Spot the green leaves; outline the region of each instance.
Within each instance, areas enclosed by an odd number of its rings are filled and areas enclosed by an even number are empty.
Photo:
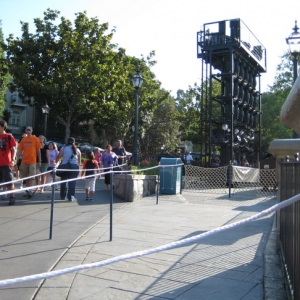
[[[3,112],[2,115],[4,114],[5,103],[5,99],[6,87],[9,79],[8,66],[5,56],[4,49],[5,47],[3,39],[3,35],[1,27],[0,28],[0,111]],[[0,24],[1,26],[1,21]]]
[[[141,119],[144,114],[153,112],[159,103],[157,92],[160,88],[160,83],[156,79],[150,68],[156,63],[154,59],[155,51],[151,52],[147,57],[139,59],[126,55],[124,48],[119,48],[111,42],[114,30],[108,32],[108,23],[100,24],[98,18],[88,18],[85,12],[77,14],[73,23],[63,17],[58,20],[60,12],[48,9],[44,14],[44,19],[37,18],[33,20],[36,28],[36,33],[30,33],[28,23],[22,23],[22,39],[15,39],[11,35],[7,40],[7,59],[14,81],[10,86],[11,91],[17,87],[22,91],[22,96],[30,102],[33,100],[33,105],[41,107],[46,103],[51,107],[50,114],[66,127],[66,136],[70,133],[69,128],[76,121],[87,122],[92,121],[97,124],[99,130],[109,128],[113,140],[115,136],[125,136],[129,130],[130,125],[133,121],[134,111],[134,103],[133,99],[134,89],[130,83],[130,78],[139,68],[144,80],[140,96],[140,115]]]
[[[293,66],[290,58],[288,52],[281,57],[281,63],[277,67],[277,72],[274,83],[270,88],[270,91],[262,95],[262,109],[263,113],[262,124],[262,142],[263,152],[267,152],[270,142],[276,139],[288,139],[292,137],[292,129],[280,123],[279,117],[280,115],[281,109],[290,91],[293,84],[293,78],[292,74]]]

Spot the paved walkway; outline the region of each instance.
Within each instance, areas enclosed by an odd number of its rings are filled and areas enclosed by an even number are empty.
[[[49,240],[50,191],[41,195],[37,194],[31,201],[21,199],[13,208],[1,200],[0,217],[1,248],[0,267],[1,279],[14,278],[96,262],[137,251],[153,248],[206,232],[213,229],[245,219],[275,204],[275,200],[263,198],[251,199],[241,196],[234,196],[228,200],[227,195],[199,194],[183,191],[182,195],[161,195],[157,206],[155,195],[144,198],[139,202],[127,203],[115,198],[113,218],[113,240],[109,242],[109,192],[105,191],[102,179],[97,184],[97,190],[94,203],[84,201],[83,182],[78,183],[77,202],[55,201],[53,239]],[[38,281],[29,282],[0,289],[0,299],[36,299],[74,300],[85,299],[202,299],[208,300],[264,299],[264,279],[268,278],[268,299],[285,299],[285,294],[278,279],[281,271],[277,263],[272,260],[274,256],[274,240],[269,239],[274,219],[274,214],[244,225],[211,235],[195,242],[181,245],[173,249],[96,268],[84,270],[45,280],[42,284]],[[266,268],[264,261],[267,252],[267,261],[271,267]],[[267,242],[272,250],[265,251]]]

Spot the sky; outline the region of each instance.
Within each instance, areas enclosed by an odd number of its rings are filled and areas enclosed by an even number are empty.
[[[203,24],[218,21],[238,18],[242,20],[266,49],[267,65],[267,72],[261,75],[261,92],[267,91],[269,86],[273,84],[277,66],[281,61],[280,57],[289,49],[285,39],[290,35],[297,19],[300,28],[300,0],[279,1],[269,0],[253,0],[249,1],[239,0],[215,0],[211,1],[197,0],[65,0],[0,0],[0,17],[4,38],[12,33],[18,38],[21,33],[20,21],[28,22],[30,26],[30,32],[35,33],[34,18],[43,18],[43,14],[48,8],[60,11],[62,16],[73,22],[76,13],[86,11],[89,17],[97,17],[100,23],[109,23],[110,29],[116,28],[112,42],[126,49],[127,55],[138,57],[147,56],[153,49],[156,53],[155,58],[157,63],[152,69],[163,88],[171,92],[174,97],[178,89],[186,90],[195,83],[200,84],[201,80],[201,60],[197,59],[196,34],[203,28]]]

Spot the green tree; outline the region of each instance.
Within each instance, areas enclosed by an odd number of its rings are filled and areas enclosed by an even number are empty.
[[[213,101],[209,101],[209,82],[205,82],[199,86],[195,84],[193,87],[189,87],[188,91],[178,90],[177,92],[177,96],[175,100],[178,111],[178,121],[180,121],[180,126],[181,140],[188,140],[192,142],[196,149],[200,149],[200,145],[205,143],[207,141],[202,139],[204,136],[202,131],[205,127],[208,131],[207,123],[208,125],[208,113],[210,110],[210,103],[211,105],[211,120],[218,120],[221,115],[221,107],[220,102],[218,99],[220,87],[220,83],[213,79],[212,100]]]
[[[272,86],[270,86],[270,91],[273,92],[279,92],[283,93],[283,96],[288,95],[289,92],[293,84],[293,66],[291,58],[289,53],[286,53],[281,56],[281,61],[278,65],[276,69],[276,73],[275,80]]]
[[[11,119],[12,113],[11,109],[9,109],[5,108],[3,111],[3,120],[5,120],[8,124],[10,117]]]
[[[1,20],[0,23],[0,110],[2,113],[4,109],[6,104],[5,97],[7,86],[9,80],[9,76],[7,62],[5,57],[4,46],[3,34],[1,26]]]
[[[97,18],[88,19],[85,13],[77,13],[73,26],[70,21],[62,17],[60,24],[56,25],[56,19],[60,13],[49,9],[44,14],[44,19],[34,19],[36,30],[35,34],[30,33],[28,23],[22,23],[22,39],[14,39],[11,34],[7,40],[7,55],[10,66],[10,71],[14,81],[10,86],[11,91],[18,88],[22,97],[29,103],[41,107],[46,103],[51,107],[50,114],[66,127],[66,139],[70,134],[70,125],[77,120],[82,113],[89,113],[89,102],[95,98],[104,101],[106,91],[110,90],[108,77],[116,76],[117,69],[108,66],[115,56],[113,50],[115,46],[111,43],[112,33],[106,35],[104,34],[108,27],[108,23],[100,24]]]
[[[103,116],[103,110],[99,110],[96,106],[94,108],[93,119],[96,123],[96,126],[103,132],[102,136],[107,136],[107,140],[112,143],[116,138],[124,140],[129,133],[134,123],[135,108],[134,89],[131,85],[131,78],[138,70],[144,79],[142,87],[139,92],[139,137],[141,137],[145,131],[144,125],[144,121],[146,117],[152,116],[153,112],[162,100],[160,96],[160,82],[155,79],[155,74],[151,71],[151,67],[157,62],[154,60],[155,52],[153,51],[145,58],[143,57],[140,59],[133,57],[127,57],[130,62],[126,78],[120,82],[115,83],[121,85],[118,89],[116,89],[114,94],[107,95],[106,102],[112,104]],[[115,81],[119,81],[117,77]],[[96,105],[95,101],[92,105]]]
[[[142,118],[141,145],[145,149],[145,153],[147,156],[155,154],[161,152],[161,147],[164,147],[164,151],[170,152],[174,152],[180,140],[178,136],[179,127],[180,123],[177,119],[177,110],[175,104],[174,98],[167,91],[163,90],[158,90],[156,97],[158,99],[159,103],[156,108],[153,112],[147,110],[147,114]]]
[[[141,109],[150,109],[152,104],[147,100],[153,100],[151,95],[160,85],[159,81],[154,80],[155,76],[149,69],[151,65],[155,63],[153,59],[154,52],[146,59],[138,59],[127,56],[123,48],[119,48],[111,42],[114,30],[107,35],[108,23],[100,24],[97,18],[88,18],[85,12],[76,14],[74,25],[62,16],[58,25],[57,19],[60,12],[48,9],[44,14],[44,19],[34,19],[36,34],[29,33],[28,23],[22,23],[22,39],[15,39],[11,35],[7,40],[7,54],[11,73],[14,79],[10,87],[12,91],[18,87],[21,96],[30,104],[42,107],[46,103],[51,107],[50,114],[65,126],[65,139],[70,135],[70,125],[75,122],[88,122],[92,120],[97,128],[106,136],[125,135],[132,118],[132,102],[133,88],[130,84],[130,79],[138,65],[145,79],[141,104]],[[155,101],[151,102],[155,107]]]
[[[292,129],[282,124],[279,119],[281,109],[290,91],[293,84],[293,67],[289,56],[286,52],[281,58],[281,61],[277,68],[274,84],[268,88],[270,90],[262,95],[262,113],[263,111],[262,120],[262,153],[266,153],[269,146],[270,142],[276,139],[287,139],[291,138],[292,134]]]
[[[177,92],[177,96],[175,100],[178,113],[178,118],[177,118],[180,123],[180,138],[184,141],[188,140],[193,142],[193,144],[199,144],[200,110],[200,100],[198,91],[197,87],[188,89],[187,91],[179,90]]]

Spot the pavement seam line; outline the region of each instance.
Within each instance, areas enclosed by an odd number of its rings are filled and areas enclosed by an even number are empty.
[[[68,252],[73,246],[76,242],[77,242],[88,232],[104,220],[108,218],[110,215],[111,214],[107,214],[106,216],[101,219],[91,226],[85,231],[76,239],[70,244],[55,262],[52,266],[48,271],[49,272],[51,272],[58,264],[62,259]],[[47,279],[42,279],[40,283],[32,297],[31,300],[34,300],[40,290]],[[131,203],[125,203],[124,205],[118,208],[113,212],[116,212],[129,205]],[[108,228],[107,230],[104,232],[107,232]],[[84,261],[84,259],[80,262]],[[72,281],[71,286],[73,282],[74,281]],[[75,274],[74,279],[76,276]]]

